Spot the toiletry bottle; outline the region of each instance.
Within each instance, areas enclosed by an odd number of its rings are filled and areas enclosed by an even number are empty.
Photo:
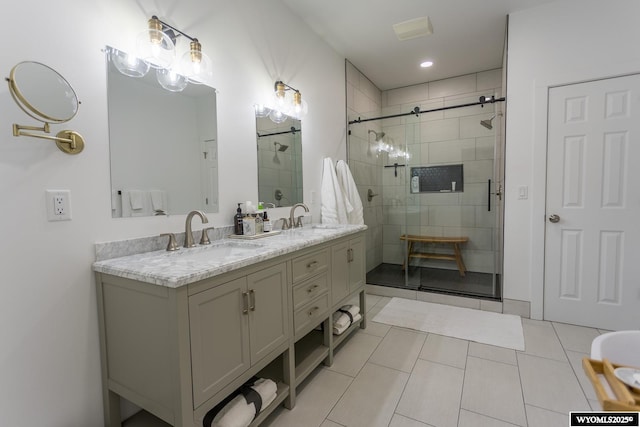
[[[263,231],[266,232],[270,232],[272,229],[272,224],[270,219],[268,217],[266,209],[263,214]]]
[[[243,234],[247,236],[254,236],[256,233],[256,224],[255,219],[252,215],[247,215],[243,217]]]
[[[256,215],[255,213],[256,230],[256,234],[262,234],[263,232],[263,222],[262,215],[259,213],[257,213]]]
[[[242,203],[238,203],[237,213],[234,217],[234,233],[237,235],[243,235],[243,216],[241,208]]]

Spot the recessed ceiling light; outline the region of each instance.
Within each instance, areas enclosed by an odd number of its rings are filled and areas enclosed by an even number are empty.
[[[421,63],[420,62],[420,67],[424,68],[428,68],[434,65],[432,61],[425,61]]]

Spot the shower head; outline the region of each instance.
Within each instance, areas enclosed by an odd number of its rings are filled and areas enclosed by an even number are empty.
[[[492,120],[496,117],[495,114],[492,118],[484,120],[481,120],[480,123],[482,126],[490,130],[492,129]]]
[[[282,144],[278,142],[274,142],[274,148],[277,145],[279,145],[278,151],[283,152],[287,150],[289,146],[287,145]]]
[[[373,130],[368,130],[368,134],[369,134],[373,133],[375,136],[375,141],[381,141],[385,135],[385,132],[377,132]]]

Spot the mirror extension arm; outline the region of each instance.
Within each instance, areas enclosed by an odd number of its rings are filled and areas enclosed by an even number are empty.
[[[13,136],[27,136],[51,140],[55,141],[58,148],[62,151],[68,154],[79,154],[84,148],[84,139],[79,133],[69,130],[63,130],[58,132],[56,136],[45,135],[31,132],[25,132],[25,130],[30,131],[39,131],[47,133],[50,131],[48,122],[43,124],[45,125],[41,127],[29,126],[24,126],[16,124],[13,124]]]

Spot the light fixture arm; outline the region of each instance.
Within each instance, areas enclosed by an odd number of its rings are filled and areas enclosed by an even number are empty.
[[[300,91],[285,83],[279,80],[274,83],[274,91],[276,91],[278,90],[278,86],[281,85],[285,87],[285,90],[291,90],[297,93],[300,93]]]
[[[172,26],[161,20],[155,15],[153,15],[150,19],[158,21],[163,27],[167,27],[173,31],[174,31],[187,38],[191,41],[198,41],[198,39],[190,36],[182,31]],[[175,39],[175,35],[174,37],[169,36],[174,39]]]

